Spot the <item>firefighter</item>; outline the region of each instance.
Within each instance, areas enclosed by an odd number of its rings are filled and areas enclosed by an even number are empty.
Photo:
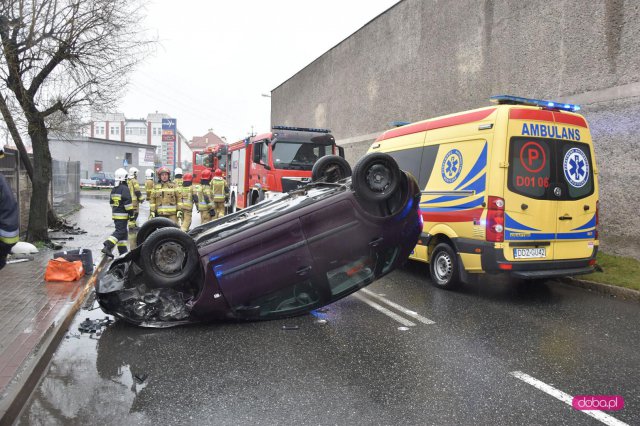
[[[19,209],[15,198],[3,174],[0,172],[0,270],[6,265],[6,259],[12,248],[19,240]],[[0,143],[0,158],[4,158],[4,149]]]
[[[129,248],[132,249],[136,247],[137,229],[137,220],[139,215],[140,205],[145,199],[145,197],[141,192],[138,180],[138,174],[139,170],[134,167],[129,168],[127,183],[132,200],[132,202],[134,213],[133,219],[128,222],[128,226],[129,230],[128,237]]]
[[[201,183],[194,188],[195,196],[196,194],[195,202],[200,213],[201,220],[201,224],[205,224],[211,220],[210,210],[213,206],[211,200],[211,190],[210,181],[212,174],[210,169],[204,169],[201,175]]]
[[[181,187],[182,187],[183,176],[183,172],[181,168],[177,167],[174,171],[174,182],[178,188]]]
[[[127,182],[130,194],[132,198],[132,202],[134,213],[133,220],[129,222],[129,229],[136,229],[136,221],[138,217],[139,213],[139,206],[145,199],[141,192],[139,183],[137,179],[138,169],[132,166],[129,170]]]
[[[181,220],[181,228],[184,232],[188,232],[192,219],[192,213],[195,195],[193,186],[192,185],[193,175],[190,173],[185,173],[183,177],[182,186],[177,189],[178,193],[178,219]]]
[[[157,183],[154,188],[152,198],[150,202],[150,217],[162,216],[168,218],[177,224],[177,200],[176,187],[175,183],[170,180],[170,170],[166,167],[159,167],[157,174],[159,178]]]
[[[220,169],[216,169],[211,184],[213,196],[213,208],[211,211],[211,215],[213,219],[215,219],[223,217],[225,213],[225,206],[226,196],[228,193],[228,188],[226,182],[222,176],[222,172]]]
[[[110,204],[112,208],[112,216],[115,226],[115,230],[109,238],[103,242],[104,246],[102,251],[106,256],[113,257],[112,250],[117,245],[119,254],[123,254],[127,252],[127,235],[128,237],[127,227],[128,221],[132,220],[134,214],[131,195],[127,183],[127,172],[124,168],[120,168],[115,171],[115,177],[116,185],[112,190],[110,196]]]
[[[145,172],[145,185],[146,199],[150,201],[151,203],[153,193],[154,185],[154,171],[151,169],[146,169]]]

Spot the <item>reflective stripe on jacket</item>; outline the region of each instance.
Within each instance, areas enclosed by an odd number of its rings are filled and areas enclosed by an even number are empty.
[[[226,183],[223,178],[215,177],[212,181],[211,185],[213,190],[213,202],[225,202],[225,189]]]
[[[116,220],[127,219],[133,216],[133,208],[132,201],[128,186],[125,182],[113,188],[110,195],[110,204],[112,208],[112,219]]]

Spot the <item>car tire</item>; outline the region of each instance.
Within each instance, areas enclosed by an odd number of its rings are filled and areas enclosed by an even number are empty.
[[[179,229],[171,228],[164,228],[151,233],[142,247],[140,261],[146,277],[145,284],[151,288],[170,288],[187,281],[195,271],[199,262],[196,244],[188,234]]]
[[[385,153],[371,153],[361,158],[356,164],[353,171],[352,184],[356,194],[364,199],[371,201],[378,202],[386,200],[392,196],[395,191],[399,188],[401,180],[401,171],[394,158]]]
[[[432,253],[429,264],[429,268],[431,275],[431,282],[435,287],[450,290],[458,288],[461,284],[459,273],[457,256],[449,244],[445,243],[440,243],[435,248]]]
[[[143,224],[137,234],[136,239],[136,245],[138,246],[142,245],[149,236],[155,231],[162,228],[170,227],[175,228],[179,228],[179,225],[178,225],[169,219],[164,217],[157,217],[149,220]]]
[[[316,182],[320,181],[333,183],[346,178],[352,175],[352,171],[348,162],[342,157],[335,155],[328,155],[322,157],[315,162],[312,169],[312,181]]]

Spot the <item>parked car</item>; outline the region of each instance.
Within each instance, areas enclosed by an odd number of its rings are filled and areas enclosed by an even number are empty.
[[[95,180],[97,187],[110,188],[115,186],[115,176],[111,173],[99,172],[91,176],[91,180]]]
[[[156,218],[145,223],[137,235],[138,247],[113,261],[98,277],[96,284],[97,299],[104,312],[141,326],[163,327],[190,322],[232,319],[261,320],[299,315],[336,301],[364,287],[404,263],[417,241],[422,228],[422,220],[419,210],[420,191],[414,177],[401,171],[392,157],[382,152],[362,157],[351,172],[348,162],[337,156],[322,157],[313,167],[313,181],[304,187],[275,197],[212,222],[197,227],[187,233],[177,229],[175,224],[166,218]]]
[[[80,188],[83,189],[98,189],[97,181],[92,179],[81,179],[80,182]]]

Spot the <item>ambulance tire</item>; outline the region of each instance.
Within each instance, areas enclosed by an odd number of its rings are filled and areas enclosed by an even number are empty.
[[[348,162],[342,157],[335,155],[328,155],[322,157],[315,162],[312,169],[312,181],[315,182],[319,181],[324,182],[335,183],[352,175],[352,171]]]
[[[198,253],[194,240],[186,233],[179,229],[171,228],[164,228],[151,233],[142,247],[140,261],[146,278],[145,283],[150,288],[170,288],[187,281],[197,268],[199,260]]]
[[[352,183],[354,189],[357,195],[368,201],[380,202],[386,200],[391,197],[400,186],[402,173],[394,158],[387,154],[378,152],[365,155],[356,164],[353,170]]]
[[[435,287],[450,290],[456,289],[462,284],[459,275],[459,267],[456,253],[454,251],[448,243],[440,243],[435,248],[431,256],[429,267],[431,275],[431,282]]]
[[[175,223],[171,220],[165,217],[157,217],[149,220],[142,225],[139,230],[136,237],[136,246],[142,245],[147,238],[155,231],[162,228],[168,227],[179,228],[179,225]]]

